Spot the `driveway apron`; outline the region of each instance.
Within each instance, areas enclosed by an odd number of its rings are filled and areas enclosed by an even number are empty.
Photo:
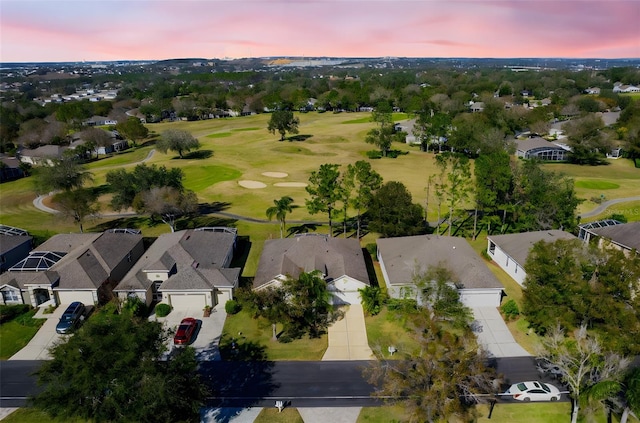
[[[473,327],[478,340],[489,352],[492,356],[497,358],[504,357],[530,356],[530,354],[516,342],[496,307],[479,307],[472,309],[475,321]]]
[[[336,360],[369,360],[374,359],[374,355],[368,344],[367,336],[362,305],[358,304],[352,304],[345,310],[345,314],[343,318],[333,323],[328,329],[328,347],[322,359],[323,361]]]

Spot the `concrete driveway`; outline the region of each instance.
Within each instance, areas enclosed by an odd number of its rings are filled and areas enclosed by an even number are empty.
[[[8,359],[10,360],[49,360],[51,357],[48,350],[56,343],[64,339],[68,335],[60,335],[56,333],[55,328],[61,316],[68,306],[68,303],[57,307],[52,314],[43,314],[45,307],[40,307],[33,317],[47,320],[25,347]]]
[[[489,352],[495,358],[507,357],[530,356],[530,354],[516,342],[499,312],[497,308],[493,307],[480,307],[476,308],[472,308],[474,319],[474,332],[478,338],[478,340]]]
[[[361,304],[352,304],[347,307],[343,318],[333,323],[328,329],[328,347],[322,359],[326,361],[331,360],[370,360],[375,358],[368,344],[363,308]]]
[[[190,317],[197,319],[199,324],[195,337],[189,345],[195,349],[197,361],[209,361],[220,360],[219,343],[226,316],[224,305],[218,305],[212,311],[210,317],[203,317],[203,312],[201,308],[195,309],[187,309],[183,310],[175,309],[165,317],[150,316],[150,320],[156,320],[163,323],[166,328],[175,331],[183,318]],[[180,348],[173,345],[173,338],[168,339],[168,352],[166,356],[170,355],[174,348]]]

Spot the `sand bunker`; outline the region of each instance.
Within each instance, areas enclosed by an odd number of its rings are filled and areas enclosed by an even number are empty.
[[[262,175],[267,177],[278,178],[283,178],[288,176],[288,174],[283,172],[263,172]]]
[[[283,182],[281,183],[275,183],[274,186],[283,187],[305,187],[309,184],[302,182]]]
[[[258,181],[247,180],[243,180],[238,182],[239,185],[245,188],[252,189],[256,189],[265,188],[267,185],[263,183]]]

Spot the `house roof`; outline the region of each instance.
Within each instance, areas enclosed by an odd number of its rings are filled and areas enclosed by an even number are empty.
[[[253,284],[254,289],[266,284],[281,275],[286,275],[296,278],[303,272],[320,270],[328,281],[341,277],[345,275],[367,284],[370,283],[362,250],[359,241],[355,239],[334,238],[318,235],[312,236],[302,236],[291,238],[266,240]]]
[[[24,157],[39,157],[43,158],[48,157],[60,157],[67,147],[55,145],[45,145],[39,147],[35,149],[22,149],[19,154]]]
[[[26,243],[31,244],[32,240],[32,236],[17,236],[7,235],[0,233],[0,254],[4,254],[12,250],[17,247],[22,245]]]
[[[456,237],[429,235],[377,239],[378,251],[390,280],[388,282],[393,285],[411,284],[416,273],[421,273],[434,266],[443,265],[452,272],[457,279],[455,282],[461,284],[463,288],[502,288],[501,284],[489,269],[484,261],[464,238]]]
[[[634,222],[597,228],[591,229],[592,232],[601,237],[611,240],[611,241],[628,249],[635,249],[640,251],[640,221]]]
[[[235,282],[234,275],[239,273],[239,269],[220,270],[223,266],[226,258],[234,246],[236,235],[230,232],[216,232],[190,229],[161,235],[155,241],[126,275],[123,280],[115,289],[116,291],[147,290],[153,282],[147,277],[146,272],[169,272],[175,267],[176,272],[164,282],[161,289],[193,289],[217,286],[233,286]]]
[[[553,149],[564,150],[562,147],[554,143],[548,141],[543,138],[539,137],[531,137],[533,138],[519,139],[515,139],[517,150],[524,152],[535,149],[540,148],[548,148]]]
[[[546,230],[542,231],[538,231],[510,234],[488,236],[488,239],[497,245],[504,252],[521,266],[525,265],[529,252],[535,243],[542,241],[551,243],[560,239],[567,240],[577,239],[573,234],[559,230]]]
[[[19,277],[24,284],[40,284],[39,280],[45,275],[58,274],[60,282],[57,286],[61,289],[97,289],[104,281],[108,279],[117,265],[122,262],[133,248],[142,241],[142,235],[136,234],[114,233],[86,233],[82,234],[63,234],[55,235],[33,251],[30,255],[47,258],[53,251],[55,256],[40,272],[25,269],[20,272],[11,271],[7,273],[20,273],[24,275]]]

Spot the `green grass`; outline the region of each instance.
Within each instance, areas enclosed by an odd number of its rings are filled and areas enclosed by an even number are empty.
[[[640,221],[640,201],[634,201],[632,202],[627,202],[613,205],[609,207],[602,213],[598,215],[583,220],[583,222],[588,222],[600,220],[604,219],[614,214],[619,214],[625,216],[628,222]]]
[[[620,187],[620,185],[612,182],[607,181],[595,180],[580,180],[575,182],[575,187],[580,188],[598,190],[607,190],[616,189]]]
[[[371,120],[371,116],[366,116],[368,117],[364,117],[357,119],[353,119],[341,122],[343,123],[341,124],[354,124],[365,123],[369,123],[373,120]]]
[[[410,331],[405,328],[403,319],[394,312],[390,312],[385,306],[382,311],[376,316],[366,316],[365,320],[368,342],[374,353],[380,359],[396,358],[401,359],[405,353],[416,353],[420,350],[420,346],[415,340]],[[398,354],[390,355],[387,348],[392,345],[396,347]]]
[[[222,132],[220,133],[216,133],[207,135],[206,137],[209,138],[223,138],[231,136],[233,134],[230,132]]]
[[[213,165],[204,165],[198,160],[191,160],[186,162],[183,168],[185,173],[185,177],[184,181],[185,188],[195,191],[196,193],[205,192],[212,186],[223,181],[236,180],[241,176],[241,172],[236,169],[229,167]]]
[[[248,127],[246,128],[238,128],[231,130],[235,132],[253,131],[262,129],[264,128],[252,127]]]
[[[363,407],[358,418],[356,423],[390,423],[407,421],[404,410],[401,406],[383,406],[379,407]]]
[[[253,319],[249,313],[244,310],[235,315],[230,315],[226,318],[220,343],[221,346],[229,343],[233,338],[239,346],[248,342],[253,343],[255,348],[264,348],[267,360],[321,360],[328,345],[328,340],[326,335],[315,339],[310,339],[307,337],[288,343],[282,343],[271,340],[272,332],[272,327],[265,319]],[[277,330],[281,331],[281,326],[278,324]]]
[[[6,360],[26,346],[39,329],[47,319],[34,319],[31,317],[35,314],[36,310],[32,310],[27,313],[0,325],[0,360]]]
[[[53,418],[44,412],[33,408],[20,408],[3,419],[2,420],[3,423],[91,423],[88,420],[75,418],[70,419],[66,418]]]
[[[255,420],[254,423],[304,423],[301,416],[296,408],[285,408],[282,412],[278,412],[277,408],[263,408],[260,413]]]

